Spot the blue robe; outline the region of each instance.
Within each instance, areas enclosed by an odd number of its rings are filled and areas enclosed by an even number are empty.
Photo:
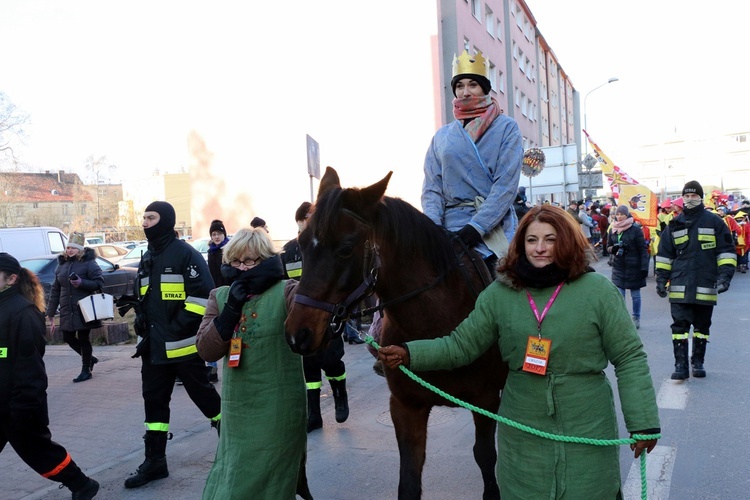
[[[440,128],[436,133],[427,152],[424,167],[424,180],[421,199],[423,212],[435,223],[451,231],[458,231],[469,222],[483,236],[491,231],[502,222],[504,232],[509,242],[512,238],[518,223],[517,217],[512,206],[516,196],[523,158],[522,138],[517,122],[505,115],[499,115],[475,144],[458,120]],[[478,210],[473,206],[464,205],[473,202],[478,195],[486,199]],[[491,255],[491,251],[482,243],[475,248],[486,258]]]

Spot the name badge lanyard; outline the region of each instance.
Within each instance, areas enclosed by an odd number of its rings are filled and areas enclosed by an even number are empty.
[[[565,282],[561,282],[557,287],[555,291],[547,303],[544,309],[540,315],[539,311],[536,305],[534,300],[528,290],[526,290],[527,297],[531,308],[537,320],[538,324],[538,333],[539,339],[542,339],[541,333],[541,329],[542,323],[547,313],[551,307],[558,295],[561,289]]]

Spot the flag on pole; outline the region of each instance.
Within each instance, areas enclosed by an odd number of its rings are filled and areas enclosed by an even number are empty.
[[[584,129],[584,134],[594,150],[597,159],[602,165],[602,172],[608,179],[614,198],[618,200],[618,204],[626,204],[634,218],[643,225],[652,227],[657,225],[658,201],[656,194],[645,186],[641,185],[613,162],[590,137]]]

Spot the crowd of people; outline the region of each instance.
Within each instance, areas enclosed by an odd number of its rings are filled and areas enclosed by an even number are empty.
[[[746,273],[750,202],[732,211],[717,198],[708,211],[699,182],[687,182],[680,198],[662,204],[658,228],[643,228],[626,207],[572,199],[566,208],[546,203],[531,207],[518,183],[523,153],[519,128],[493,97],[485,58],[464,53],[453,62],[454,121],[437,131],[425,155],[422,210],[433,222],[454,233],[457,243],[481,256],[494,280],[480,295],[473,312],[447,337],[382,347],[374,353],[389,370],[405,364],[415,371],[452,369],[469,364],[495,343],[511,369],[497,414],[547,432],[615,439],[618,425],[613,392],[603,369],[614,364],[622,412],[633,439],[634,458],[654,449],[661,427],[645,349],[640,339],[641,297],[653,259],[658,296],[670,298],[675,369],[673,380],[707,376],[704,364],[713,307],[729,286],[736,267]],[[322,353],[302,359],[284,343],[284,325],[302,270],[303,257],[295,238],[277,252],[265,221],[259,217],[230,236],[220,218],[210,222],[208,259],[175,235],[175,207],[157,200],[145,208],[142,225],[149,246],[139,264],[133,295],[117,301],[122,313],[134,307],[135,358],[140,358],[145,432],[145,460],[123,485],[132,489],[169,476],[165,449],[170,438],[170,400],[177,379],[218,434],[217,452],[203,491],[203,498],[313,498],[306,484],[307,434],[322,427],[320,397],[324,374],[333,396],[337,423],[349,418],[344,343],[362,344],[357,332],[337,336]],[[11,256],[0,252],[0,315],[2,398],[0,412],[0,451],[8,441],[35,471],[70,488],[74,498],[93,499],[100,485],[85,475],[60,445],[51,440],[46,400],[47,379],[44,367],[45,313],[52,330],[57,314],[64,341],[81,356],[82,370],[75,383],[91,379],[96,362],[88,335],[99,323],[84,322],[76,301],[102,288],[101,272],[80,233],[72,233],[60,261],[47,305],[37,279]],[[622,494],[618,449],[551,441],[509,427],[498,435],[497,473],[503,497],[512,498],[581,498],[615,498]],[[294,214],[301,233],[314,205],[305,201]],[[589,266],[599,255],[610,258],[611,279]],[[371,332],[379,330],[381,313],[374,316]],[[222,373],[221,394],[214,387]],[[630,289],[632,311],[625,300]],[[692,356],[688,351],[692,326]]]

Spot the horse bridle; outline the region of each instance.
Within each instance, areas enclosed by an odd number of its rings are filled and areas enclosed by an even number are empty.
[[[377,284],[378,274],[381,263],[378,245],[367,240],[365,243],[364,270],[362,283],[341,302],[335,304],[319,300],[297,293],[293,302],[325,311],[331,314],[329,322],[329,333],[331,338],[342,333],[345,324],[358,304],[373,293]],[[343,213],[353,218],[358,222],[370,228],[366,221],[354,212],[344,209]]]

